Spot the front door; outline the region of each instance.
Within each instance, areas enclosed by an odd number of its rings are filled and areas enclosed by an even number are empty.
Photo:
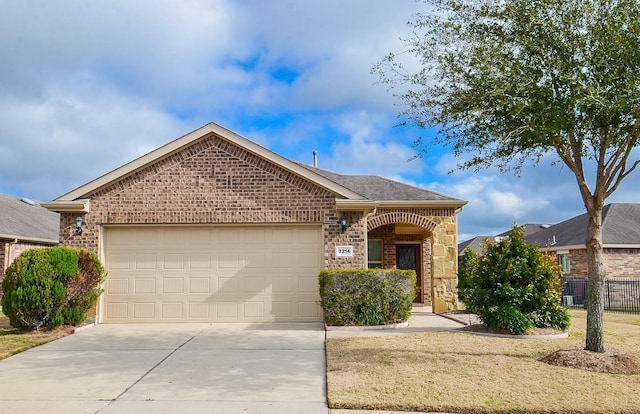
[[[420,260],[420,245],[412,244],[400,244],[396,246],[396,261],[398,269],[407,270],[414,270],[416,273],[417,279],[416,283],[418,288],[414,302],[418,303],[422,303],[422,282]]]

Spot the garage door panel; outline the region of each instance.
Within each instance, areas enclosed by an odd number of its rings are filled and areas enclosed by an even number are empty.
[[[163,283],[162,294],[173,294],[180,293],[180,294],[184,292],[184,279],[181,277],[164,277],[162,281]]]
[[[103,299],[101,322],[221,321],[235,322],[252,321],[317,321],[323,319],[320,310],[317,277],[322,261],[321,225],[313,226],[294,226],[182,227],[178,228],[144,227],[110,227],[105,230],[105,262],[108,272]]]
[[[139,294],[153,294],[157,291],[156,287],[157,279],[153,278],[146,277],[144,278],[134,278],[134,293]]]
[[[126,278],[121,278],[109,277],[107,280],[105,289],[108,295],[127,295],[129,292],[130,279]]]
[[[181,302],[162,302],[162,319],[172,319],[181,320],[185,318],[184,311],[184,304]]]
[[[185,269],[185,255],[181,253],[176,254],[168,253],[169,254],[164,254],[163,259],[163,269]]]
[[[209,253],[193,253],[189,255],[189,269],[212,269],[212,255]]]
[[[141,270],[152,270],[157,268],[157,254],[153,253],[137,253],[134,258],[134,268]]]
[[[207,294],[211,292],[210,287],[210,279],[207,277],[190,277],[189,280],[189,293],[194,294]]]

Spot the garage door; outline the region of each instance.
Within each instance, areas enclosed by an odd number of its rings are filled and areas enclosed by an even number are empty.
[[[109,323],[142,322],[197,322],[322,321],[317,277],[322,266],[323,248],[321,226],[167,227],[110,227],[105,229],[104,248],[105,266],[108,273],[101,308],[102,322]]]

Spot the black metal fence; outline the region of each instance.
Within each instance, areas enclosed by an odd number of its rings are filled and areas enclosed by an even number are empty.
[[[640,313],[640,280],[605,280],[604,291],[604,305],[606,311],[610,311]],[[565,279],[562,299],[563,306],[574,308],[586,308],[587,304],[588,284],[588,280],[569,279]]]

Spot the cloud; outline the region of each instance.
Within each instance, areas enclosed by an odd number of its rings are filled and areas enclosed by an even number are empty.
[[[186,127],[158,109],[87,80],[83,85],[52,85],[42,91],[42,97],[38,100],[0,100],[0,164],[4,166],[0,171],[0,182],[16,184],[11,188],[18,194],[36,194],[40,200],[49,200],[99,176],[181,135]]]

